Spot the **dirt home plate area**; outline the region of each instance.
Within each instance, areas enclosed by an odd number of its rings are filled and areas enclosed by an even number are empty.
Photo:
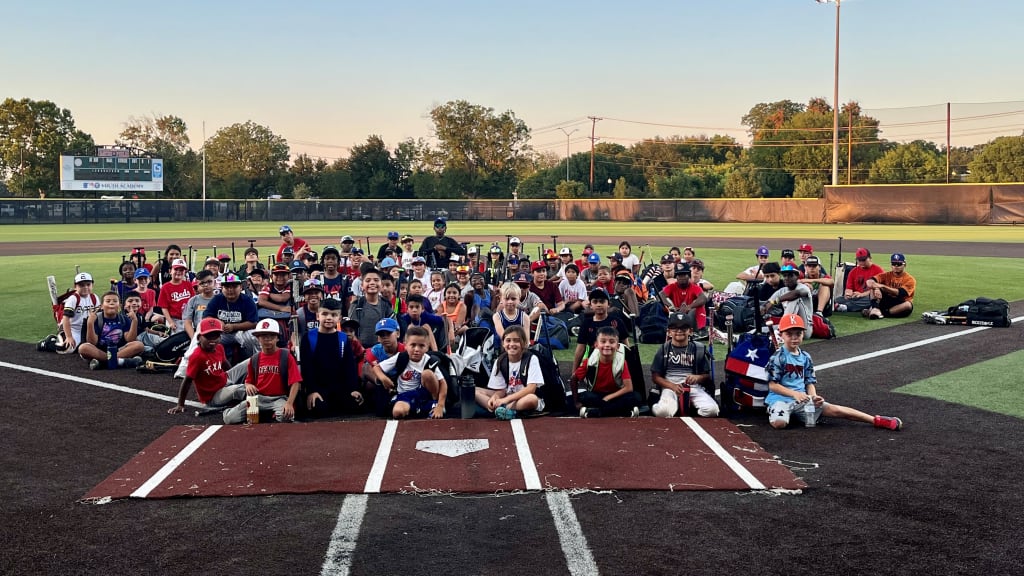
[[[89,372],[79,359],[35,352],[33,345],[0,339],[0,373],[6,409],[0,424],[3,498],[0,574],[709,574],[1023,574],[1024,492],[1018,489],[1024,462],[1024,426],[1019,418],[894,391],[904,385],[1022,349],[1024,321],[1006,329],[972,329],[913,322],[809,345],[825,398],[872,413],[900,415],[907,426],[899,433],[832,419],[813,429],[770,430],[764,415],[728,419],[623,419],[535,418],[518,421],[458,420],[397,422],[362,418],[309,423],[224,427],[216,416],[168,415],[179,385],[167,375],[140,375],[130,371]],[[978,253],[978,244],[933,244],[937,254]],[[1010,317],[1024,316],[1024,303],[1014,302]],[[731,247],[711,238],[701,245]]]

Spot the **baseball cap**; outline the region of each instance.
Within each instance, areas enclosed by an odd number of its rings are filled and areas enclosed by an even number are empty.
[[[633,284],[633,278],[631,274],[625,271],[623,271],[616,274],[614,279],[615,281],[624,282],[629,284]]]
[[[669,263],[674,263],[675,259],[673,255],[669,253],[667,253],[661,257],[660,261],[662,264]]]
[[[449,258],[449,262],[460,262],[461,260],[460,256],[458,254],[452,253]]]
[[[205,260],[205,264],[211,264],[216,263],[219,267],[220,263],[220,262],[216,256],[210,256]]]
[[[456,273],[459,274],[468,274],[469,272],[469,267],[465,265],[461,265],[456,268]]]
[[[556,259],[558,258],[558,254],[552,249],[547,249],[545,252],[545,259]]]
[[[585,255],[589,255],[593,253],[594,251],[593,247],[592,247],[588,245],[583,249],[582,254]]]
[[[340,257],[340,252],[336,247],[331,245],[326,245],[321,254],[321,258],[325,257],[329,254],[332,254],[336,256]]]
[[[532,282],[532,277],[529,273],[523,272],[518,272],[514,277],[513,281],[517,284],[528,284]]]
[[[250,254],[260,255],[258,249],[253,246],[249,246],[251,247],[246,248],[242,255],[246,256]]]
[[[801,252],[813,253],[813,246],[808,243],[804,243],[799,246],[798,251]]]
[[[693,322],[687,314],[679,313],[675,313],[669,316],[667,327],[669,329],[687,329],[685,328],[693,329]]]
[[[563,247],[559,252],[560,255],[572,255],[572,250],[568,247]]]
[[[279,229],[279,234],[282,235],[293,231],[291,227],[288,225],[282,225]]]
[[[349,317],[343,317],[340,325],[343,329],[347,327],[352,327],[356,329],[360,327],[359,321]]]
[[[781,269],[777,262],[768,262],[763,265],[761,269],[763,274],[779,273]]]
[[[134,278],[137,279],[141,277],[151,277],[150,272],[145,268],[138,268],[134,274]]]
[[[267,273],[265,269],[261,266],[256,266],[252,271],[248,272],[248,277],[255,276],[259,276],[265,279],[267,278]]]
[[[282,250],[282,254],[294,254],[294,248],[290,246],[287,246]]]
[[[425,258],[421,256],[416,256],[411,260],[412,264],[425,264]]]
[[[600,263],[601,259],[600,255],[595,252],[593,252],[587,256],[587,262],[590,263]]]
[[[493,254],[501,254],[502,252],[501,248],[496,244],[495,244],[490,247],[489,252]]]
[[[520,261],[520,260],[517,256],[513,255],[508,257],[508,263],[510,264],[514,264],[518,265]]]
[[[387,239],[390,240],[397,240],[401,237],[397,231],[389,231],[387,234]]]
[[[613,253],[609,255],[609,259],[612,260],[616,260],[622,263],[623,259],[623,258],[621,254],[617,252],[613,252]]]
[[[531,271],[535,271],[543,269],[543,270],[547,270],[547,264],[541,261],[535,261],[531,266]]]
[[[145,249],[141,247],[136,247],[131,250],[131,256],[144,255],[145,255]]]
[[[818,257],[811,255],[813,256],[808,256],[807,260],[805,261],[805,265],[820,265],[820,261]]]
[[[691,268],[697,268],[695,269],[705,270],[705,265],[702,259],[696,258],[690,262]]]
[[[379,334],[383,332],[389,333],[393,333],[399,330],[398,322],[392,318],[384,318],[377,322],[375,326],[375,333]]]
[[[592,288],[588,294],[588,299],[592,301],[596,300],[600,300],[607,301],[609,298],[608,294],[602,287],[596,287]]]
[[[199,324],[199,329],[198,331],[200,335],[206,335],[212,333],[219,333],[223,332],[223,324],[219,319],[212,317],[206,317],[208,318],[203,318]]]
[[[758,256],[762,256],[767,257],[770,253],[768,247],[764,245],[761,245],[756,251],[756,255]]]
[[[350,235],[345,235],[340,238],[340,243],[344,244],[345,243],[354,243],[354,238]]]
[[[433,224],[435,228],[442,227],[446,227],[447,223],[446,219],[443,217],[438,217],[434,219],[434,224]]]
[[[900,253],[893,253],[890,258],[890,262],[906,263],[906,259],[904,254]]]
[[[307,271],[307,266],[300,260],[294,260],[290,267],[291,271]]]
[[[510,246],[511,245],[521,245],[522,243],[519,237],[512,237],[509,241]]]
[[[410,241],[414,241],[414,238],[410,235],[407,234],[402,236],[400,241],[404,243],[405,242]]]
[[[870,257],[872,255],[868,249],[862,247],[857,249],[855,253],[855,259],[860,260],[864,260]]]
[[[467,252],[469,254],[477,254],[479,249],[475,246],[472,246],[468,247]]]
[[[783,249],[781,252],[781,257],[784,258],[795,258],[795,252],[791,249]]]
[[[685,262],[676,264],[675,273],[678,275],[682,274],[689,275],[691,274],[691,265]]]
[[[788,273],[795,274],[799,274],[799,272],[792,264],[787,264],[780,267],[780,273],[784,275]]]
[[[175,268],[187,269],[188,267],[184,260],[179,258],[172,261],[172,269]]]
[[[806,327],[803,318],[797,314],[786,314],[780,319],[779,326],[780,332],[785,332],[792,329],[799,329],[804,330]]]
[[[319,280],[315,279],[311,279],[305,281],[302,286],[302,294],[306,294],[307,292],[316,291],[323,292],[323,288]]]
[[[231,260],[231,256],[229,254],[225,253],[221,253],[217,255],[217,259],[220,261],[229,261]]]
[[[221,280],[221,286],[229,284],[241,284],[241,280],[236,274],[228,272],[230,273],[225,274]]]
[[[302,258],[304,260],[311,260],[316,261],[318,258],[318,254],[314,251],[310,250],[305,253]]]
[[[394,259],[389,257],[385,257],[380,263],[380,267],[383,269],[394,267],[398,264]]]
[[[93,282],[93,277],[88,273],[83,272],[76,275],[74,279],[74,283],[77,284],[85,282]]]
[[[256,327],[250,332],[255,335],[264,334],[269,334],[280,335],[280,329],[276,320],[268,319],[263,319],[258,322]]]
[[[363,249],[358,247],[355,247],[351,249],[350,254],[357,255],[355,254],[361,255],[365,254],[364,253]]]
[[[290,269],[288,265],[283,263],[279,263],[274,265],[271,269],[271,274],[284,273],[289,273]]]

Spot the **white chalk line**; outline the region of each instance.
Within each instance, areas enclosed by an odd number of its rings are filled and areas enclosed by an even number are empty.
[[[398,425],[398,420],[387,420],[376,455],[364,488],[364,493],[380,493],[382,481],[385,473],[392,448]]]
[[[145,498],[179,466],[222,427],[221,425],[214,425],[209,427],[187,445],[177,454],[172,458],[151,477],[129,496],[133,498]]]
[[[515,441],[517,451],[527,490],[540,490],[542,487],[537,470],[528,441],[522,420],[514,418],[511,422],[511,427]]]
[[[552,515],[563,553],[565,557],[569,573],[575,576],[596,575],[599,571],[590,548],[574,510],[568,493],[564,491],[550,491],[545,494],[547,503]]]
[[[719,458],[726,465],[742,480],[753,490],[763,490],[767,487],[741,464],[716,440],[691,417],[682,417],[681,419]]]
[[[327,576],[335,575],[346,576],[351,573],[352,563],[357,541],[366,512],[368,498],[367,494],[349,494],[344,498],[335,527],[332,533],[325,556],[320,575]]]

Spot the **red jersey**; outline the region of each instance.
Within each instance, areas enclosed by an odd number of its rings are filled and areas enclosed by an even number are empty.
[[[676,309],[684,303],[688,305],[692,304],[697,298],[703,294],[702,288],[698,285],[691,282],[685,290],[676,282],[674,282],[665,287],[661,292],[669,297]],[[703,328],[706,324],[706,311],[705,307],[701,307],[696,310],[697,329]]]
[[[884,270],[876,264],[872,264],[869,268],[865,269],[859,266],[853,267],[847,275],[844,288],[853,290],[855,292],[867,292],[866,281],[884,273]]]
[[[148,289],[144,292],[138,292],[141,299],[141,304],[138,313],[145,317],[148,313],[156,304],[156,293],[154,290]]]
[[[294,254],[297,256],[302,249],[303,248],[308,246],[307,242],[301,238],[295,237],[293,240],[293,244],[292,246]],[[281,246],[280,246],[276,256],[277,261],[283,260],[283,250],[288,246],[286,243],[282,242]]]
[[[280,350],[276,349],[273,353],[267,354],[261,351],[258,357],[256,382],[252,382],[252,370],[247,370],[246,384],[254,384],[261,395],[270,396],[287,396],[289,391],[283,384],[280,374]],[[288,379],[289,387],[302,382],[302,377],[296,361],[292,355],[288,353]]]
[[[181,320],[184,306],[195,295],[195,291],[189,282],[183,282],[176,284],[172,282],[164,284],[161,289],[157,304],[168,317]]]
[[[606,395],[617,391],[619,387],[614,376],[612,362],[599,362],[597,366],[597,371],[592,391],[599,394]],[[584,362],[573,372],[576,379],[582,381],[586,376],[589,367],[588,362]],[[623,364],[621,380],[624,381],[631,378],[628,365]]]
[[[197,347],[189,358],[186,376],[194,381],[197,396],[202,403],[208,403],[216,392],[225,386],[227,382],[226,364],[226,356],[222,344],[217,344],[213,352],[207,353],[201,347]]]

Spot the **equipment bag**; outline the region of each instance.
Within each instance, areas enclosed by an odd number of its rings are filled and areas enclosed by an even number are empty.
[[[726,319],[728,315],[733,315],[733,333],[749,332],[755,328],[756,316],[758,312],[756,309],[757,303],[755,298],[748,296],[743,295],[731,297],[718,305],[714,317],[714,326],[722,331],[726,331]]]
[[[1009,315],[1009,306],[1006,300],[1000,299],[992,299],[980,296],[975,299],[965,301],[948,309],[946,314],[947,318],[947,324],[961,324],[978,326],[1009,327],[1011,323]]]
[[[639,341],[646,344],[660,344],[665,342],[668,320],[667,312],[661,302],[655,300],[645,304],[640,308],[638,321]]]

